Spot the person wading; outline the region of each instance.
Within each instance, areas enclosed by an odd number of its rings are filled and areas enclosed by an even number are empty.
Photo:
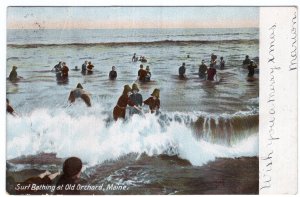
[[[90,107],[91,107],[91,103],[89,95],[89,93],[84,90],[83,91],[83,86],[79,83],[78,83],[76,88],[71,91],[68,99],[70,103],[76,102],[75,101],[75,99],[79,98],[83,99],[87,106]]]
[[[109,73],[109,79],[111,80],[115,80],[117,77],[117,72],[115,70],[115,66],[112,66],[112,69]]]
[[[8,78],[10,81],[16,81],[18,79],[18,75],[16,69],[17,71],[17,66],[13,66]]]
[[[87,67],[87,72],[88,74],[92,74],[93,72],[94,65],[90,62],[92,61],[89,61]]]
[[[202,60],[202,62],[200,66],[199,67],[199,72],[198,75],[199,73],[199,78],[202,79],[206,79],[206,77],[207,67],[204,60]]]
[[[68,76],[69,69],[64,61],[62,64],[61,72],[61,76],[64,78],[67,78]]]
[[[217,62],[217,57],[213,52],[211,55],[211,64],[216,64]]]
[[[62,67],[62,61],[59,61],[59,63],[55,65],[51,71],[60,72],[60,71]]]
[[[214,81],[214,79],[216,75],[216,72],[217,74],[215,67],[214,69],[214,64],[210,64],[210,67],[207,71],[207,80],[212,81]]]
[[[139,92],[139,88],[138,88],[137,84],[134,83],[132,86],[132,94],[129,96],[130,100],[134,102],[136,106],[141,107],[143,103],[143,99],[141,94],[139,93],[137,92]],[[140,114],[140,110],[136,110],[134,107],[130,107],[129,114],[131,115],[136,114]]]
[[[86,73],[88,61],[85,61],[83,65],[82,63],[82,67],[81,71],[84,75]]]
[[[225,62],[223,57],[221,57],[220,60],[220,68],[222,71],[225,67]]]
[[[251,61],[252,60],[250,60],[248,55],[246,55],[244,62],[243,60],[243,65],[249,65]]]
[[[185,63],[182,63],[182,66],[180,66],[178,71],[179,73],[179,78],[183,79],[186,78],[185,71],[186,73]]]
[[[140,68],[138,72],[138,78],[139,80],[144,82],[146,78],[147,74],[147,71],[143,69],[143,65],[141,63]]]
[[[149,82],[151,80],[151,76],[150,67],[148,66],[146,66],[146,70],[147,74],[145,78],[145,81]]]
[[[159,101],[160,90],[158,89],[154,89],[153,93],[151,95],[151,97],[150,97],[146,100],[144,102],[145,105],[148,105],[151,113],[155,113],[158,112],[158,111],[160,107],[160,99]]]
[[[136,57],[136,53],[135,52],[132,58],[132,62],[134,62],[138,61],[138,57]]]
[[[134,107],[136,110],[141,111],[141,109],[140,108],[136,106],[134,102],[130,100],[129,96],[131,95],[131,91],[132,91],[129,85],[125,85],[123,91],[122,95],[119,98],[116,106],[114,107],[113,112],[113,117],[116,122],[119,118],[124,119],[125,119],[126,109],[127,105]]]
[[[253,60],[251,60],[249,66],[248,64],[248,69],[249,73],[248,71],[248,77],[253,77],[255,72],[255,68],[257,68],[257,66],[258,65],[254,64]]]

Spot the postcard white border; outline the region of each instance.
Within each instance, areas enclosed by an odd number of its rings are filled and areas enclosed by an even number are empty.
[[[297,170],[298,166],[297,157],[297,96],[297,67],[298,65],[295,53],[297,49],[297,39],[295,36],[298,20],[297,7],[262,7],[260,11],[260,83],[259,102],[260,106],[259,115],[259,142],[260,151],[259,155],[260,173],[260,194],[295,194],[297,191]]]

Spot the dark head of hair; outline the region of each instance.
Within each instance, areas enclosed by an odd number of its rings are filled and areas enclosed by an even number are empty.
[[[72,177],[76,175],[81,171],[82,167],[82,162],[79,158],[75,157],[71,157],[67,159],[66,159],[63,165],[63,169],[64,175],[68,177]]]
[[[182,66],[185,66],[185,62],[184,63],[183,61]]]
[[[143,68],[143,65],[141,63],[140,68]]]
[[[83,87],[79,82],[76,87],[77,88],[83,89]]]
[[[9,99],[6,98],[6,101],[9,105]]]
[[[223,58],[224,57],[220,57],[221,61]]]
[[[122,94],[125,95],[129,94],[127,93],[129,92],[133,91],[132,90],[129,85],[124,85],[124,89]]]
[[[247,60],[249,57],[247,54],[246,56]]]

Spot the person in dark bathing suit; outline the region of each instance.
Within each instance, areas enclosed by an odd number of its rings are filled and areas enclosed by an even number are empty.
[[[132,62],[137,62],[138,61],[138,57],[136,57],[136,53],[135,52],[132,58]]]
[[[214,68],[214,64],[210,64],[210,67],[207,71],[207,80],[211,81],[215,81],[214,80],[216,73],[216,69]]]
[[[87,74],[92,74],[93,72],[94,65],[90,62],[92,61],[89,61],[87,67]]]
[[[78,195],[80,194],[80,190],[77,187],[79,180],[82,168],[82,162],[79,158],[75,157],[71,157],[67,159],[66,159],[63,165],[63,173],[60,177],[56,185],[55,195]],[[74,186],[76,187],[72,190],[66,190],[65,188],[66,184],[76,185]],[[58,189],[58,188],[62,188],[63,189]]]
[[[85,61],[83,65],[82,63],[82,69],[81,70],[82,74],[86,74],[87,67],[88,61]]]
[[[119,98],[116,105],[113,110],[113,117],[116,122],[119,118],[124,119],[125,119],[126,109],[127,105],[128,105],[135,108],[136,110],[141,111],[141,109],[140,108],[136,106],[134,102],[130,100],[129,96],[130,96],[132,90],[129,85],[125,85],[124,88],[122,95]]]
[[[182,63],[182,66],[180,66],[178,71],[179,73],[179,78],[184,79],[186,78],[185,71],[186,73],[185,63]]]
[[[145,81],[148,82],[151,80],[151,76],[150,67],[148,66],[146,66],[146,70],[147,74],[145,78]]]
[[[198,72],[200,80],[201,79],[206,79],[207,66],[206,65],[204,60],[202,60],[202,62],[200,66],[199,67],[199,72]]]
[[[225,67],[225,62],[222,56],[220,59],[220,68],[222,71]]]
[[[216,64],[217,58],[217,57],[213,52],[211,55],[211,64]]]
[[[151,95],[151,97],[150,97],[146,100],[144,102],[145,105],[148,105],[151,113],[155,113],[158,112],[158,111],[160,107],[160,98],[159,100],[160,90],[158,89],[154,89],[153,93]]]
[[[68,76],[69,69],[66,64],[65,62],[62,63],[61,74],[62,79],[63,78],[67,78]]]
[[[248,55],[246,55],[244,62],[243,60],[243,65],[249,65],[251,61],[252,60],[250,60]]]
[[[143,69],[143,65],[141,63],[140,68],[138,72],[138,77],[139,81],[143,81],[144,82],[146,78],[147,74],[147,71]]]
[[[134,83],[132,86],[132,94],[129,96],[130,100],[134,102],[136,106],[141,107],[143,103],[143,99],[141,94],[139,93],[137,92],[139,92],[139,88],[138,88],[137,84]],[[129,114],[131,115],[136,114],[140,114],[140,111],[135,109],[136,108],[130,107]]]
[[[249,66],[248,64],[248,69],[249,73],[248,71],[248,77],[253,77],[255,72],[255,68],[257,68],[257,66],[258,65],[254,64],[253,60],[251,60]]]
[[[109,74],[109,79],[111,80],[115,80],[117,77],[117,72],[115,70],[115,66],[112,66],[112,69]]]
[[[59,63],[53,67],[52,72],[54,70],[56,72],[60,72],[60,71],[62,67],[62,61],[59,61]]]
[[[11,81],[16,81],[18,79],[18,75],[16,69],[17,71],[17,66],[13,66],[12,70],[9,75],[8,79]]]

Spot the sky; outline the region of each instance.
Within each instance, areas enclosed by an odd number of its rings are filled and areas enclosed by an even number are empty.
[[[259,7],[7,7],[7,29],[36,29],[40,28],[49,29],[104,29],[127,28],[234,28],[255,27],[259,26]]]

